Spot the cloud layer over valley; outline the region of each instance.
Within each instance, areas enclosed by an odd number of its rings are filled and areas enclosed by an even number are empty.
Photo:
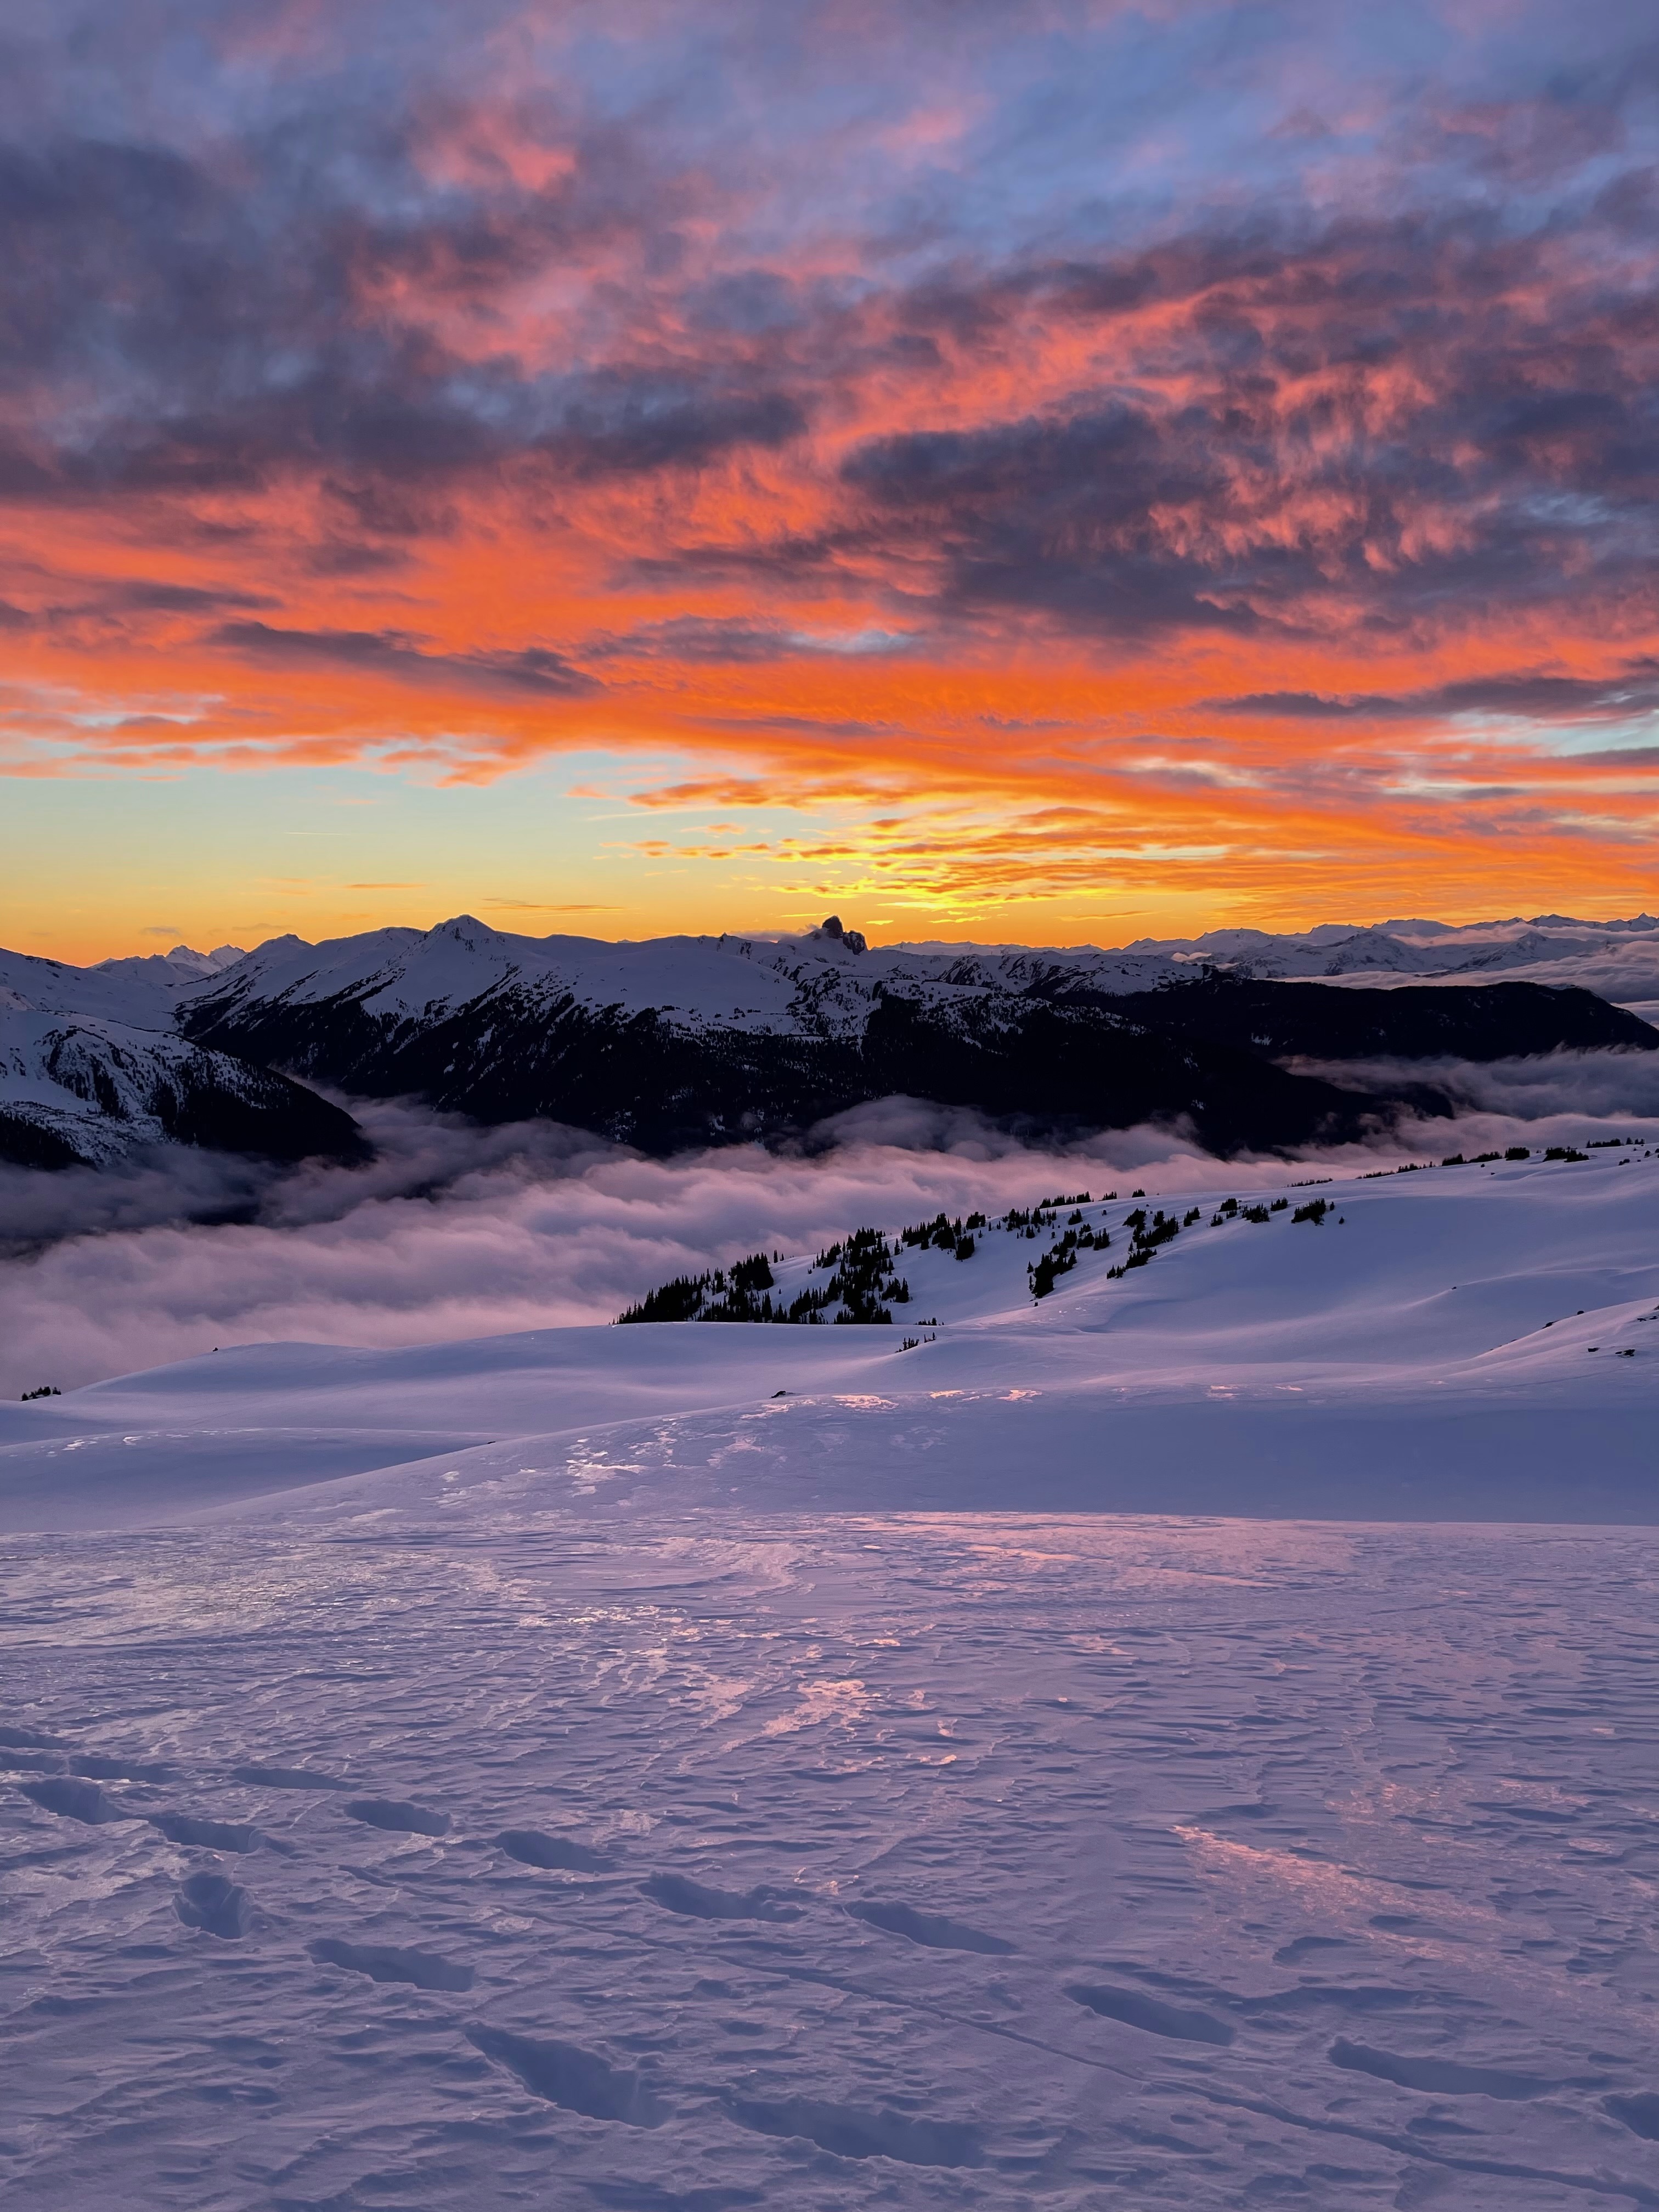
[[[1221,1163],[1163,1128],[1130,1129],[1050,1151],[1023,1146],[974,1114],[898,1098],[856,1110],[817,1132],[823,1149],[792,1155],[741,1146],[649,1161],[578,1131],[544,1123],[484,1129],[405,1105],[351,1102],[379,1156],[368,1168],[307,1167],[289,1173],[179,1149],[122,1170],[46,1175],[0,1170],[0,1213],[11,1239],[0,1265],[0,1395],[52,1382],[64,1389],[237,1342],[298,1340],[386,1346],[606,1320],[659,1282],[757,1249],[813,1250],[866,1222],[891,1228],[934,1214],[1023,1206],[1056,1192],[1144,1185],[1153,1194],[1236,1191],[1525,1142],[1534,1147],[1614,1133],[1659,1138],[1659,1061],[1647,1054],[1565,1054],[1494,1066],[1414,1063],[1411,1072],[1468,1102],[1459,1119],[1403,1126],[1395,1136],[1290,1161]]]

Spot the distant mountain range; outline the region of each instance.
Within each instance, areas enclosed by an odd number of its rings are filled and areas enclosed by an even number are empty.
[[[1659,1049],[1659,923],[1646,916],[1606,924],[1551,916],[1459,929],[1419,921],[1278,937],[1243,930],[1114,949],[920,945],[873,948],[834,918],[801,938],[672,938],[635,943],[507,935],[465,916],[430,929],[391,928],[313,946],[288,936],[257,947],[111,961],[87,969],[0,952],[0,1157],[29,1165],[100,1164],[143,1145],[179,1141],[275,1157],[361,1157],[364,1141],[349,1115],[305,1087],[306,1079],[364,1097],[411,1096],[486,1122],[556,1118],[659,1153],[693,1143],[798,1135],[834,1113],[893,1093],[979,1109],[1036,1133],[1179,1121],[1217,1152],[1285,1148],[1356,1134],[1402,1110],[1449,1111],[1431,1073],[1344,1081],[1339,1063],[1507,1058],[1569,1048]]]

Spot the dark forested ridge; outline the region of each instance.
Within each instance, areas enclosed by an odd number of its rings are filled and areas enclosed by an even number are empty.
[[[1396,1083],[1377,1091],[1338,1085],[1278,1066],[1281,1058],[1497,1057],[1576,1046],[1659,1047],[1659,1032],[1586,992],[1523,983],[1358,992],[1319,984],[1255,983],[1214,976],[1127,997],[1056,988],[989,992],[939,1005],[921,995],[877,991],[860,1033],[689,1023],[653,1009],[601,1008],[509,978],[468,1001],[422,1016],[370,1011],[371,988],[320,999],[227,994],[198,999],[185,1018],[196,1040],[364,1096],[410,1095],[488,1123],[543,1117],[584,1127],[654,1153],[712,1141],[796,1136],[831,1115],[889,1095],[972,1108],[1036,1134],[1182,1120],[1205,1146],[1222,1155],[1348,1139],[1402,1109],[1449,1114],[1451,1103],[1431,1084]]]
[[[289,1078],[264,1068],[240,1069],[234,1083],[216,1079],[214,1070],[187,1067],[172,1086],[158,1086],[151,1104],[169,1140],[204,1149],[237,1152],[286,1163],[314,1158],[352,1165],[369,1159],[373,1149],[349,1113]]]
[[[963,1012],[894,995],[878,998],[860,1036],[828,1036],[677,1024],[658,1012],[597,1010],[507,986],[432,1020],[378,1020],[352,999],[193,1009],[190,1027],[198,1040],[366,1096],[410,1095],[489,1123],[544,1116],[586,1127],[657,1153],[694,1143],[796,1134],[837,1111],[896,1093],[975,1109],[1038,1130],[1099,1128],[1186,1116],[1202,1142],[1223,1153],[1350,1136],[1396,1103],[1281,1070],[1257,1052],[1170,1035],[1109,1010],[1004,995]]]
[[[1196,981],[1116,997],[1057,993],[1060,1004],[1088,1003],[1183,1038],[1280,1057],[1330,1060],[1365,1058],[1431,1059],[1443,1056],[1480,1061],[1533,1055],[1559,1049],[1659,1049],[1659,1029],[1586,989],[1527,981],[1354,988],[1300,981],[1256,981],[1210,975]]]

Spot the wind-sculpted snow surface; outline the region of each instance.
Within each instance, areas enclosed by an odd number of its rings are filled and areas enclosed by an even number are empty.
[[[137,2211],[376,2203],[475,2212],[515,2205],[1028,2208],[1223,2212],[1253,2203],[1518,2212],[1659,2203],[1652,1925],[1659,1544],[1650,1531],[1377,1528],[1036,1516],[569,1515],[468,1499],[441,1510],[15,1543],[0,1606],[5,1735],[0,1752],[0,1838],[10,1905],[0,1992],[0,2191],[32,2212],[80,2212],[118,2192]],[[109,1782],[90,1820],[32,1761],[88,1758],[171,1779]],[[444,1832],[352,1819],[352,1802],[292,1778],[344,1777],[366,1802],[441,1812]],[[271,1843],[239,1856],[176,1834],[182,1809]]]
[[[894,1327],[672,1324],[568,1329],[393,1352],[261,1345],[0,1410],[0,1865],[9,1909],[0,1971],[0,2191],[35,2212],[78,2212],[118,2191],[135,2212],[382,2204],[458,2212],[558,2202],[633,2212],[752,2205],[1221,2211],[1255,2203],[1502,2212],[1659,2203],[1654,1885],[1659,1645],[1659,1157],[1620,1145],[1231,1195],[1203,1209],[1123,1190],[975,1229],[975,1245],[901,1244],[922,1341]],[[1034,1297],[1031,1259],[1074,1231],[1073,1263]],[[776,1261],[786,1287],[818,1255]]]

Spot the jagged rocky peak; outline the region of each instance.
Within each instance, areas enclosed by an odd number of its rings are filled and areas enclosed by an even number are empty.
[[[838,942],[853,953],[860,954],[867,951],[867,940],[863,933],[856,930],[845,929],[837,915],[827,916],[817,929],[809,933],[813,939],[828,939]]]

